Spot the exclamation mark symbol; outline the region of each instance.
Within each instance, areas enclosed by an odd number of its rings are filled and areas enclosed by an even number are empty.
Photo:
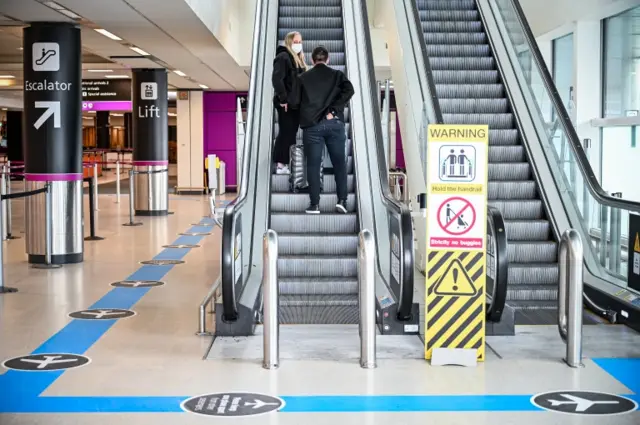
[[[453,271],[453,277],[454,283],[453,290],[456,291],[459,289],[457,285],[458,276],[459,272],[457,268],[454,268]]]

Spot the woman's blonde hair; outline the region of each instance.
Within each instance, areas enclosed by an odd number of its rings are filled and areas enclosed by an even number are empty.
[[[307,66],[305,62],[304,54],[302,51],[298,54],[295,53],[292,48],[293,41],[296,36],[301,34],[296,31],[287,34],[284,41],[284,45],[292,56],[293,56],[297,67],[302,69],[307,70]]]

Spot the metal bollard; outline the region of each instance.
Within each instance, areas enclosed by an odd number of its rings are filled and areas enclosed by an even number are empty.
[[[268,369],[277,369],[279,366],[279,285],[277,271],[278,249],[278,240],[276,232],[272,230],[268,230],[265,234],[263,240],[263,300],[264,304],[263,309],[263,368]]]
[[[621,273],[622,254],[621,237],[621,209],[612,207],[610,214],[610,227],[609,232],[610,236],[609,255],[609,270],[610,270],[617,274]],[[622,198],[622,192],[611,193],[612,197]]]
[[[2,227],[1,225],[0,230],[2,233],[2,241],[7,240],[7,221],[6,217],[7,211],[6,204],[6,200],[3,199],[0,201],[1,209],[0,215],[2,215]],[[0,184],[0,195],[6,195],[6,190],[7,168],[6,164],[3,164],[1,169]]]
[[[579,233],[573,229],[569,229],[563,235],[560,243],[559,260],[559,268],[560,272],[558,298],[558,328],[561,338],[566,344],[566,353],[565,362],[572,368],[584,367],[581,362],[582,354],[583,297],[583,245]]]
[[[5,286],[4,261],[4,245],[0,240],[0,294],[7,293],[12,293],[17,292],[18,289]],[[1,213],[0,215],[0,228],[2,228],[3,222],[3,218]]]
[[[120,176],[121,172],[120,169],[120,163],[118,159],[116,162],[116,203],[120,203]]]
[[[94,185],[94,193],[95,201],[94,208],[95,206],[95,211],[99,211],[98,204],[98,166],[97,162],[95,162],[93,167],[94,173],[93,177]]]
[[[134,173],[135,175],[133,168],[129,172],[129,215],[130,221],[122,225],[125,226],[139,226],[143,224],[140,222],[134,222]]]
[[[51,182],[46,182],[47,191],[44,192],[45,198],[45,260],[44,264],[34,264],[33,267],[43,269],[53,269],[62,267],[58,264],[52,264],[52,258],[53,228],[52,224],[53,220],[52,213],[52,190],[53,188]]]
[[[609,239],[607,231],[609,219],[608,217],[609,213],[609,206],[602,204],[600,208],[600,240],[598,248],[599,248],[599,257],[600,263],[603,267],[607,268],[607,244]]]
[[[19,236],[12,236],[12,203],[11,199],[6,199],[6,239],[8,240],[19,239]],[[7,162],[7,172],[8,172],[6,180],[6,193],[11,196],[11,169],[10,162]]]
[[[360,364],[362,368],[369,369],[376,368],[376,309],[375,286],[375,244],[371,232],[365,229],[361,231],[359,236],[358,257],[359,295],[360,323],[359,322],[360,345]]]

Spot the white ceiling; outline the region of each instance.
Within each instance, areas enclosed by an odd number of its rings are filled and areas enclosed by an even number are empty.
[[[130,75],[131,68],[164,68],[183,71],[188,77],[182,77],[173,72],[169,72],[170,87],[182,89],[200,89],[202,84],[213,90],[247,90],[249,81],[248,77],[184,0],[57,0],[56,3],[80,16],[80,20],[74,20],[45,5],[46,0],[0,0],[0,75],[12,75],[16,77],[13,81],[0,80],[0,99],[4,90],[22,91],[22,27],[31,22],[41,21],[58,22],[77,22],[82,28],[83,62],[83,78],[104,78],[108,75]],[[120,37],[123,41],[115,41],[95,31],[96,28],[103,28]],[[136,46],[151,55],[143,56],[131,50],[129,46]],[[108,73],[96,73],[89,70],[112,70]]]

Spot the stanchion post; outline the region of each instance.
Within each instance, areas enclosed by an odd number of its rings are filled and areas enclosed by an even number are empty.
[[[93,190],[94,190],[95,202],[94,207],[97,212],[98,210],[98,166],[97,162],[94,162],[93,169],[93,179],[94,183]]]
[[[569,229],[563,235],[560,243],[559,254],[559,272],[558,311],[558,328],[560,336],[566,344],[566,353],[565,362],[572,368],[584,367],[581,361],[582,357],[583,298],[583,245],[579,233],[573,229]]]
[[[88,179],[89,187],[89,210],[90,232],[90,236],[84,238],[84,240],[89,241],[94,241],[103,240],[104,238],[96,236],[95,219],[95,214],[96,208],[94,208],[94,203],[96,201],[93,190],[94,188],[94,179]]]
[[[43,269],[54,269],[62,267],[58,264],[52,264],[52,260],[53,228],[52,224],[53,220],[52,213],[52,200],[53,196],[52,191],[52,186],[51,182],[47,182],[46,185],[47,190],[44,192],[45,198],[45,260],[44,264],[34,264],[33,267]]]
[[[122,225],[125,226],[139,226],[143,224],[140,222],[134,222],[134,176],[135,172],[132,168],[129,172],[129,215],[130,221]]]
[[[120,203],[120,162],[118,159],[116,162],[116,203]]]
[[[0,240],[0,294],[17,292],[17,288],[6,287],[5,284],[4,261],[4,245]],[[0,214],[0,228],[2,228],[2,214]]]
[[[263,297],[264,302],[263,309],[263,368],[268,369],[277,369],[279,366],[279,285],[277,272],[278,250],[278,240],[276,232],[272,230],[268,230],[265,234],[263,240],[263,286],[264,290]]]
[[[18,239],[19,237],[12,235],[12,202],[10,198],[6,200],[6,240]],[[6,193],[11,196],[11,169],[10,160],[7,163],[7,173],[6,184]]]
[[[365,229],[359,235],[358,257],[359,281],[359,300],[360,318],[359,323],[360,345],[360,364],[363,369],[371,369],[376,368],[376,308],[375,285],[375,244],[371,232]]]
[[[7,167],[4,163],[1,170],[0,185],[0,193],[3,197],[0,202],[1,208],[2,222],[2,226],[0,226],[0,229],[2,233],[2,241],[7,240],[7,228],[6,226],[7,222],[6,218],[7,210],[6,205],[7,201],[4,199],[4,195],[6,195],[6,187],[7,171]]]

